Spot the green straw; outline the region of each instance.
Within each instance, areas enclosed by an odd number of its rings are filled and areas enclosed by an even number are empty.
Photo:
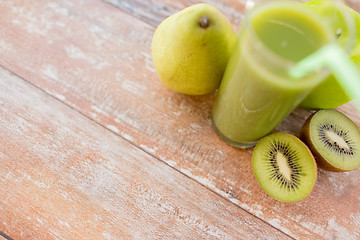
[[[344,90],[355,102],[356,107],[360,112],[360,72],[356,65],[352,61],[342,48],[338,44],[333,43],[325,46],[321,48],[317,51],[299,62],[289,71],[290,76],[294,78],[300,78],[305,76],[310,73],[312,73],[321,68],[328,67]]]

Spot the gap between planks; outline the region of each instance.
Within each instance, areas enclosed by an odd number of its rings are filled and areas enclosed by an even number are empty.
[[[2,232],[0,230],[0,240],[13,240],[13,239]]]

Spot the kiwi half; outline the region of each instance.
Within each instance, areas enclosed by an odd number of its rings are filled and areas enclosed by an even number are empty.
[[[286,133],[273,133],[261,139],[254,148],[252,159],[252,165],[255,176],[261,187],[265,192],[275,199],[285,202],[296,202],[304,199],[310,194],[315,184],[317,176],[317,166],[312,154],[306,145],[301,140],[294,136]]]
[[[331,110],[320,110],[311,115],[306,121],[303,126],[300,133],[300,137],[308,146],[314,155],[319,167],[332,171],[340,172],[353,170],[360,167],[360,133],[359,129],[355,123],[351,121],[348,117],[336,110],[329,109]]]

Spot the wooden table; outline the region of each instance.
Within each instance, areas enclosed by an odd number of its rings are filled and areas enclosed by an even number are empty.
[[[215,94],[194,97],[175,93],[161,84],[154,69],[150,51],[153,32],[158,24],[169,15],[197,2],[193,0],[38,0],[34,1],[2,0],[0,4],[0,229],[0,239],[360,239],[360,170],[344,173],[335,173],[319,170],[317,183],[311,195],[303,201],[291,204],[282,203],[274,200],[263,192],[255,180],[251,167],[252,149],[241,150],[230,147],[218,138],[211,127],[210,114]],[[243,15],[245,0],[207,0],[218,8],[238,27]],[[278,126],[277,130],[297,134],[305,118],[312,112],[297,109]],[[349,103],[339,108],[360,126],[360,116]],[[360,3],[348,0],[351,6],[359,11]]]

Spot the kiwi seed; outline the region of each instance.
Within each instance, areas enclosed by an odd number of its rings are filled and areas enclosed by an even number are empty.
[[[252,160],[252,165],[255,176],[261,187],[265,192],[275,199],[285,202],[294,202],[299,201],[307,197],[311,192],[315,184],[317,175],[317,167],[313,156],[308,148],[301,140],[294,136],[286,133],[273,133],[261,139],[257,144],[254,150]]]
[[[320,110],[311,115],[306,121],[303,126],[300,133],[300,138],[308,145],[320,167],[327,170],[339,172],[353,170],[360,167],[360,131],[356,124],[343,114],[336,110],[328,109],[326,110]]]

